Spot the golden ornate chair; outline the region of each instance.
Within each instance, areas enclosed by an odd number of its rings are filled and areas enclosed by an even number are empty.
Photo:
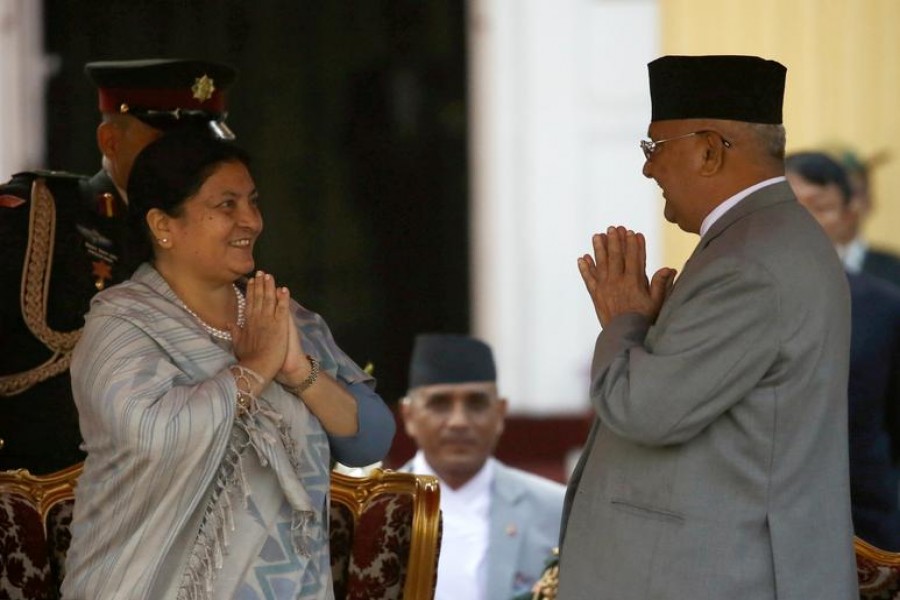
[[[436,579],[440,531],[439,493],[437,480],[433,477],[376,470],[361,479],[333,472],[331,486],[330,543],[336,600],[428,600],[432,598]],[[0,598],[15,600],[41,600],[58,598],[60,584],[64,575],[64,558],[70,542],[69,527],[72,515],[74,485],[83,467],[79,464],[48,476],[35,476],[24,470],[0,471]]]
[[[357,478],[332,472],[331,493],[331,551],[336,600],[429,600],[433,597],[436,580],[440,537],[439,483],[435,477],[375,469],[365,477]]]
[[[69,529],[72,513],[74,484],[81,471],[80,464],[50,475],[36,477],[25,470],[0,471],[0,597],[15,600],[22,599],[35,600],[54,599],[59,597],[59,586],[62,580],[65,554],[70,541]]]
[[[856,555],[860,600],[895,600],[900,599],[900,552],[886,552],[871,545],[859,538],[855,538],[854,543]]]

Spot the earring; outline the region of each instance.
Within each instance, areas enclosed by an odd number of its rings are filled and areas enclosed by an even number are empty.
[[[158,238],[157,240],[160,244],[164,244],[168,243],[168,238],[164,237],[162,238]]]

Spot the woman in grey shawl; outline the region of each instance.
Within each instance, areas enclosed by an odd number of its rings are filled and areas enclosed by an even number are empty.
[[[253,248],[263,224],[246,155],[235,146],[194,133],[170,134],[152,143],[136,159],[128,187],[130,209],[143,237],[147,261],[125,282],[95,296],[71,365],[73,389],[88,457],[78,484],[63,594],[66,599],[142,598],[333,599],[327,532],[329,476],[332,458],[350,466],[368,465],[384,457],[395,431],[391,414],[374,389],[374,381],[337,347],[323,318],[297,304],[270,274],[254,270]]]

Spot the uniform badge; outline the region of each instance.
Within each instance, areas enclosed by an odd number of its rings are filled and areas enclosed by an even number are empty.
[[[112,267],[118,260],[118,256],[112,253],[114,246],[113,242],[96,230],[77,224],[77,229],[84,239],[84,247],[87,254],[91,259],[92,271],[95,286],[98,291],[104,289],[107,281],[112,279]]]
[[[15,208],[25,203],[23,199],[13,195],[0,195],[0,208]]]
[[[108,192],[105,192],[97,195],[97,212],[102,216],[109,218],[116,216],[117,211],[115,198],[113,194]]]
[[[76,228],[78,231],[86,241],[90,245],[103,248],[110,248],[113,246],[113,242],[95,229],[90,229],[80,224],[76,224]]]
[[[201,102],[208,100],[212,97],[215,88],[213,79],[204,74],[204,75],[196,79],[191,89],[193,98]]]
[[[112,279],[112,268],[110,264],[101,260],[92,261],[92,274],[95,279],[95,286],[98,291],[105,289],[106,280]]]

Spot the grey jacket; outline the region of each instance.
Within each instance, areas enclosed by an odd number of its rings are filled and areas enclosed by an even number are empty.
[[[559,600],[596,600],[709,599],[850,600],[857,597],[849,497],[847,423],[847,381],[850,334],[849,295],[845,276],[830,241],[782,182],[753,193],[721,217],[701,240],[652,327],[638,314],[616,317],[597,338],[589,395],[598,416],[567,493],[560,570]]]
[[[552,549],[557,546],[561,513],[565,491],[564,486],[542,477],[507,466],[497,460],[490,507],[490,528],[488,549],[487,598],[491,600],[507,600],[530,589],[543,572],[546,560],[550,558]],[[411,472],[412,462],[404,465],[400,470]]]

